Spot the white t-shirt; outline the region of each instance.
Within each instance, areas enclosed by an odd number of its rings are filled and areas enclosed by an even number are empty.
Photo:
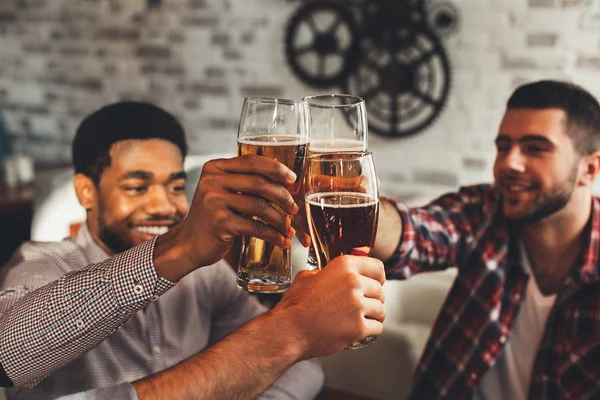
[[[547,319],[556,299],[556,295],[544,296],[540,291],[524,247],[521,243],[521,256],[525,271],[530,275],[524,300],[508,340],[502,352],[485,375],[474,393],[474,400],[503,400],[507,399],[516,400],[527,399],[533,366],[538,349],[543,336]]]

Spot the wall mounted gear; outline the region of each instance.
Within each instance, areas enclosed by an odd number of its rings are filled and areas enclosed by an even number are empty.
[[[355,68],[357,60],[358,38],[359,34],[358,27],[352,14],[340,5],[332,2],[308,2],[299,9],[291,19],[286,31],[286,53],[287,59],[292,69],[301,80],[312,86],[320,88],[339,86]]]
[[[387,47],[378,46],[372,38],[364,37],[362,45],[362,61],[343,87],[344,91],[358,95],[365,99],[369,118],[369,129],[384,136],[399,137],[412,135],[428,127],[438,116],[446,101],[450,86],[450,70],[449,61],[439,40],[428,28],[413,32],[411,41],[396,45],[395,40],[400,42],[400,34],[393,35]]]
[[[451,80],[450,63],[438,35],[445,35],[457,29],[458,12],[450,3],[434,4],[428,0],[306,0],[291,19],[286,32],[286,55],[291,68],[302,81],[319,88],[338,86],[348,93],[361,96],[366,100],[370,129],[376,133],[391,137],[403,137],[415,134],[429,126],[439,115],[448,97]],[[305,59],[311,53],[312,60]],[[330,59],[337,58],[337,64]]]

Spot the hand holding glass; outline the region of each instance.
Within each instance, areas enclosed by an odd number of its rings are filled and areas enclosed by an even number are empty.
[[[372,154],[367,152],[342,152],[338,153],[326,153],[307,157],[305,172],[305,204],[311,239],[317,250],[316,254],[320,268],[324,268],[332,259],[341,255],[354,255],[369,256],[375,241],[378,220],[379,204],[377,181]],[[369,337],[351,344],[346,348],[360,348],[374,341],[376,337]]]
[[[301,176],[307,146],[306,131],[301,127],[302,119],[301,105],[298,101],[282,99],[262,98],[246,98],[243,105],[238,134],[238,141],[237,148],[239,156],[254,154],[272,158],[282,163],[295,172],[297,176]],[[237,282],[238,286],[250,292],[265,293],[279,293],[285,291],[291,283],[291,249],[280,248],[258,238],[243,236],[242,241],[242,247],[239,261]],[[293,194],[297,193],[299,185],[298,181],[287,189]]]

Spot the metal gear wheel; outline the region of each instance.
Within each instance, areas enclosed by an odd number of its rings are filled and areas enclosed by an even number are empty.
[[[405,41],[401,32],[404,27],[395,29],[383,46],[376,37],[368,36],[363,38],[361,44],[361,61],[355,72],[351,74],[345,82],[343,88],[346,92],[360,96],[365,99],[369,118],[369,128],[377,133],[392,137],[404,137],[415,134],[430,125],[439,115],[448,97],[450,86],[450,64],[444,48],[435,34],[425,25],[411,32],[414,40]]]
[[[329,1],[311,1],[304,4],[298,9],[289,22],[285,37],[285,48],[287,60],[291,68],[300,79],[309,85],[320,88],[338,86],[343,83],[356,67],[358,60],[359,29],[351,12],[340,4]]]

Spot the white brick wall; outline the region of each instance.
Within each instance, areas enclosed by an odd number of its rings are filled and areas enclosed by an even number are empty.
[[[283,38],[287,21],[301,2],[276,0],[164,0],[161,9],[147,10],[145,0],[111,1],[106,0],[86,1],[18,2],[14,0],[0,2],[0,108],[17,148],[44,160],[69,158],[69,140],[82,117],[103,104],[123,98],[152,100],[178,115],[186,127],[193,153],[231,151],[235,145],[236,126],[243,97],[250,94],[301,97],[318,91],[304,85],[292,74],[285,61]],[[388,139],[371,134],[370,147],[374,152],[385,191],[402,197],[427,198],[460,184],[467,184],[491,179],[491,166],[494,156],[493,140],[507,97],[517,84],[531,80],[546,78],[570,79],[583,85],[600,96],[600,0],[452,0],[461,13],[461,27],[455,35],[444,40],[453,69],[451,95],[442,115],[428,130],[408,139]]]

